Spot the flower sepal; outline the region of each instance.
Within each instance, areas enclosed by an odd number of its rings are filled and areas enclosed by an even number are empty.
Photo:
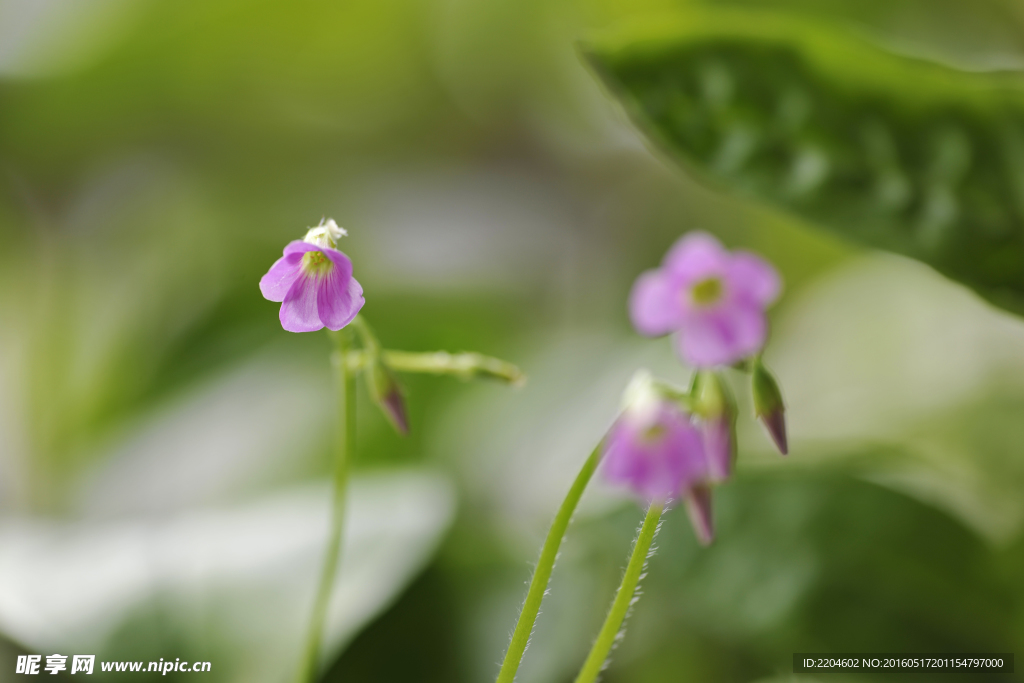
[[[378,358],[364,371],[370,396],[381,410],[398,433],[404,436],[408,433],[408,420],[402,387],[387,366]]]
[[[724,377],[720,372],[703,370],[696,373],[692,389],[694,412],[700,417],[708,462],[709,479],[713,482],[721,482],[731,477],[737,453],[736,425],[737,411],[735,399]]]
[[[785,409],[778,383],[759,358],[754,362],[751,374],[751,387],[755,416],[761,421],[778,450],[784,455],[788,453],[788,443],[784,413]]]
[[[707,485],[697,485],[690,489],[686,498],[686,509],[698,541],[705,546],[710,545],[714,537],[714,527],[713,522],[711,488]]]

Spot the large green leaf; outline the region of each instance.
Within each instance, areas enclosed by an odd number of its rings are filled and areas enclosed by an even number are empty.
[[[584,46],[585,55],[639,126],[657,145],[699,177],[723,189],[777,207],[864,244],[916,257],[1003,307],[1024,313],[1024,79],[1012,74],[971,73],[892,54],[839,27],[775,13],[704,8],[642,22],[596,38]]]

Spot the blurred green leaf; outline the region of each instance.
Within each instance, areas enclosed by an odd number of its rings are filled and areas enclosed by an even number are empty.
[[[715,492],[717,541],[703,550],[695,540],[684,511],[677,509],[667,514],[641,598],[629,625],[629,632],[607,673],[606,681],[650,682],[676,680],[671,672],[686,672],[693,680],[750,681],[773,672],[791,671],[793,652],[885,651],[928,652],[1011,647],[1013,625],[1019,614],[1015,594],[998,567],[1007,558],[943,513],[896,493],[840,474],[792,470],[767,476],[742,474]],[[608,526],[595,524],[592,533],[605,532],[599,543],[607,544]]]
[[[971,70],[1020,67],[1024,58],[1024,7],[1014,0],[978,0],[968,3],[957,0],[714,0],[716,6],[792,12],[831,21],[841,21],[893,47],[900,53],[931,59]],[[692,0],[689,4],[710,5],[708,1]]]
[[[785,210],[860,243],[915,257],[1005,308],[1024,313],[1024,90],[1020,79],[1011,75],[967,73],[889,53],[839,27],[782,14],[716,9],[696,9],[601,36],[584,46],[586,56],[635,121],[657,145],[704,180],[723,189]]]
[[[212,662],[211,681],[285,681],[298,656],[326,532],[329,493],[325,485],[295,488],[242,505],[185,512],[173,516],[64,523],[34,517],[5,521],[0,528],[0,625],[5,633],[38,652],[94,652],[99,660],[152,661],[170,656]],[[327,620],[323,662],[331,661],[360,630],[386,608],[424,565],[450,523],[454,510],[454,493],[447,478],[424,471],[398,471],[357,477],[352,484],[348,532]]]
[[[1020,456],[1024,402],[1024,370],[1020,350],[1024,345],[1024,326],[1019,319],[999,312],[915,261],[879,254],[836,270],[796,298],[777,322],[767,360],[779,378],[786,399],[793,456],[783,460],[762,445],[761,429],[741,421],[741,466],[789,467],[855,461],[860,474],[941,509],[998,546],[1014,541],[1024,527],[1024,506],[1019,491],[1024,482],[1024,460]]]

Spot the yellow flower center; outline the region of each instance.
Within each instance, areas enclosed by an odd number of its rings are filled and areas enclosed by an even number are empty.
[[[649,443],[658,441],[664,436],[667,431],[663,425],[656,423],[642,432],[641,437],[642,440]]]
[[[302,265],[304,272],[316,274],[321,274],[330,269],[334,265],[323,252],[317,251],[311,251],[304,254],[302,260]]]
[[[691,296],[694,303],[701,306],[707,306],[716,303],[722,297],[723,288],[721,280],[715,277],[711,277],[698,282],[691,287]]]

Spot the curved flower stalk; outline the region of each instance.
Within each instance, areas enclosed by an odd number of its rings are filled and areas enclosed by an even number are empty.
[[[599,463],[604,447],[602,442],[593,451],[585,462],[556,514],[544,543],[522,608],[497,678],[497,683],[512,683],[529,642],[536,619],[552,573],[559,549],[573,515],[581,497]]]
[[[666,503],[689,496],[707,480],[707,464],[701,431],[688,411],[691,400],[690,394],[653,378],[646,370],[636,374],[624,393],[622,411],[604,437],[585,462],[557,513],[546,538],[531,581],[526,598],[497,678],[497,683],[512,683],[530,638],[567,527],[587,485],[598,467],[602,467],[604,476],[614,483],[626,486],[640,499],[650,503],[648,518],[656,524]],[[619,590],[627,608],[612,608],[621,625],[644,563],[631,562],[633,587]],[[646,530],[635,545],[634,555],[646,557],[655,527],[645,523]],[[617,631],[617,625],[612,633],[612,642]]]
[[[652,543],[660,527],[660,519],[665,506],[664,501],[656,500],[650,504],[648,511],[635,539],[631,555],[621,583],[607,617],[592,648],[574,683],[593,683],[604,668],[608,655],[616,644],[622,633],[621,628],[635,599],[636,590],[645,570],[647,559],[653,554]]]
[[[306,236],[285,246],[283,255],[260,280],[260,289],[266,299],[281,303],[279,316],[283,329],[293,332],[308,332],[328,328],[335,346],[331,359],[337,384],[338,410],[335,423],[336,429],[332,511],[329,535],[304,649],[296,676],[297,683],[309,683],[317,678],[324,623],[342,547],[349,468],[355,452],[356,376],[363,374],[369,395],[400,434],[406,434],[409,428],[403,389],[397,379],[397,373],[422,373],[453,376],[463,379],[490,378],[518,386],[525,382],[525,377],[516,366],[502,360],[474,353],[452,355],[445,352],[420,353],[384,350],[369,323],[359,314],[365,303],[362,288],[353,276],[353,266],[350,258],[337,248],[337,242],[348,233],[330,218],[307,231]]]
[[[558,512],[545,541],[526,599],[496,683],[512,683],[525,650],[567,525],[592,474],[599,466],[606,480],[626,488],[647,508],[647,515],[639,531],[623,579],[605,621],[575,683],[592,683],[603,669],[633,602],[664,508],[685,504],[698,540],[705,546],[713,541],[712,490],[731,477],[737,453],[736,432],[737,407],[725,373],[726,366],[752,373],[751,388],[756,417],[763,422],[781,453],[787,453],[783,401],[777,384],[760,357],[768,336],[767,308],[780,296],[781,280],[772,265],[752,253],[727,251],[713,236],[699,232],[685,235],[668,251],[661,268],[643,273],[635,283],[629,301],[630,317],[637,331],[649,337],[674,333],[677,354],[696,371],[687,391],[639,371],[625,392],[622,412],[583,467]]]

